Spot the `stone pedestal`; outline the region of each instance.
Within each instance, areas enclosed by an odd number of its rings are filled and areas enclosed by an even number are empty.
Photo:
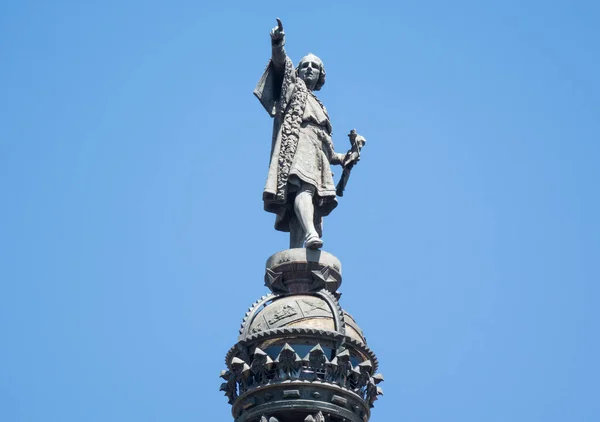
[[[326,289],[332,293],[336,292],[342,282],[340,261],[333,255],[324,251],[301,248],[283,250],[276,253],[269,258],[266,264],[265,285],[274,293],[299,293]]]

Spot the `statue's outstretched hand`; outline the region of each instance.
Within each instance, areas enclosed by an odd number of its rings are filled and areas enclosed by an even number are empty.
[[[276,17],[277,23],[278,25],[271,30],[270,33],[271,39],[273,44],[278,44],[284,39],[285,35],[282,23],[280,19]]]

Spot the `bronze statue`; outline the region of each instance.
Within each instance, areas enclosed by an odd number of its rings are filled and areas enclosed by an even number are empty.
[[[276,214],[275,229],[290,233],[290,248],[298,248],[304,245],[308,248],[322,248],[322,217],[326,216],[337,206],[336,193],[330,164],[342,165],[347,170],[345,180],[347,181],[349,171],[359,158],[354,147],[346,154],[335,153],[331,136],[331,123],[326,109],[314,93],[323,87],[326,75],[323,63],[317,56],[310,54],[302,58],[295,69],[284,48],[285,36],[281,20],[277,19],[278,25],[271,30],[272,57],[254,92],[274,121],[270,165],[263,197],[265,210]]]

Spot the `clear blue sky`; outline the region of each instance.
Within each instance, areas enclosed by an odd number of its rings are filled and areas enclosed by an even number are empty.
[[[348,129],[355,128],[369,140],[338,208],[325,221],[325,249],[341,259],[344,269],[342,305],[356,318],[381,361],[385,395],[377,404],[371,421],[442,422],[596,422],[600,420],[599,307],[600,287],[600,107],[599,2],[557,1],[282,2],[114,1],[97,2],[41,1],[3,1],[0,15],[0,422],[231,421],[218,376],[247,306],[267,291],[262,282],[266,257],[287,246],[286,234],[273,231],[273,215],[263,212],[261,199],[270,150],[271,120],[251,93],[269,58],[269,31],[278,15],[286,27],[288,52],[295,61],[310,51],[323,58],[329,79],[319,95],[331,113],[337,151],[346,151]]]

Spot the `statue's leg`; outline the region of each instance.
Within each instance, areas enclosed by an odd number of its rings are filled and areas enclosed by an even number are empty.
[[[323,217],[318,216],[316,212],[315,211],[314,222],[314,223],[316,231],[317,232],[319,237],[322,237],[323,235]]]
[[[296,216],[294,212],[290,219],[289,228],[290,226],[290,248],[302,248],[304,245],[305,236],[305,232],[300,222]]]
[[[323,243],[318,234],[315,228],[314,221],[314,210],[313,197],[315,193],[315,187],[307,183],[303,183],[301,188],[297,194],[294,203],[294,210],[297,217],[305,232],[306,247],[311,248],[320,248]]]

